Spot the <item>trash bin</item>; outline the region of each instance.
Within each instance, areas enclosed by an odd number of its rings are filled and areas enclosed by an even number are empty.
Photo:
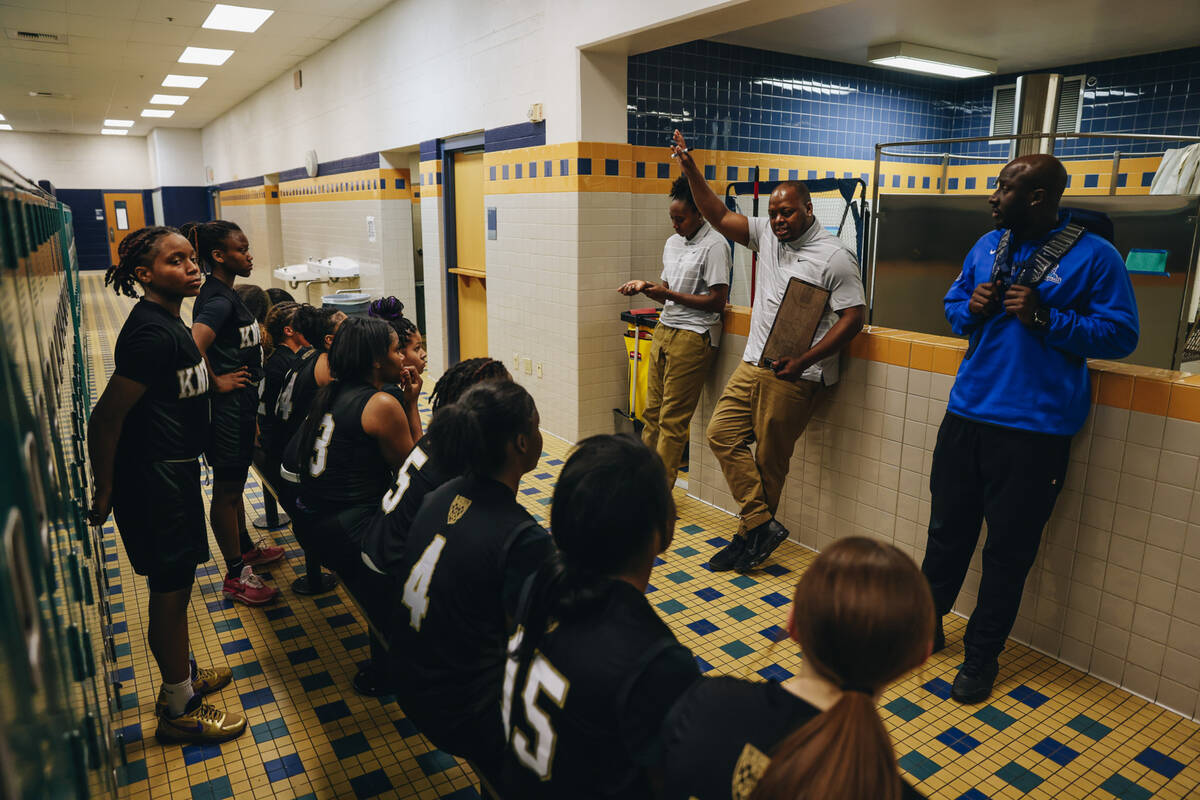
[[[623,336],[624,349],[627,357],[628,385],[627,410],[614,409],[618,431],[628,431],[631,426],[635,432],[639,432],[645,423],[644,413],[646,404],[648,381],[648,362],[653,331],[657,324],[660,309],[648,308],[621,312],[621,319],[628,323]]]
[[[334,307],[350,316],[367,317],[371,298],[369,294],[359,291],[346,291],[322,296],[322,305],[328,307]]]

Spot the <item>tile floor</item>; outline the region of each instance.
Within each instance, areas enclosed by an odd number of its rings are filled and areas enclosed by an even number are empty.
[[[430,746],[391,698],[362,699],[349,686],[357,661],[367,658],[366,639],[361,617],[341,590],[313,598],[298,596],[287,587],[304,570],[301,552],[287,529],[270,534],[289,554],[269,571],[270,581],[284,592],[274,607],[252,609],[223,600],[216,561],[201,567],[192,607],[192,646],[201,664],[229,664],[236,678],[213,702],[246,713],[251,730],[238,740],[217,746],[162,747],[154,741],[153,705],[158,679],[144,640],[145,585],[131,571],[110,522],[104,533],[123,712],[115,723],[123,735],[125,763],[118,771],[119,797],[218,800],[225,798],[478,798],[472,772],[460,761]],[[962,619],[948,622],[949,648],[883,696],[880,711],[893,737],[901,769],[930,798],[1182,798],[1200,795],[1200,725],[1017,644],[1003,655],[1001,680],[990,703],[966,708],[948,700],[949,687],[961,658]],[[704,565],[713,548],[724,544],[736,525],[730,515],[680,494],[677,540],[656,566],[648,596],[706,673],[779,680],[792,675],[800,660],[792,646],[772,643],[777,626],[785,622],[793,584],[814,554],[786,542],[765,569],[748,576],[711,573]],[[105,291],[97,274],[84,277],[84,308],[97,392],[112,369],[111,347],[131,302]],[[520,497],[536,516],[547,517],[554,482],[569,446],[548,436],[540,466],[525,479]],[[252,478],[245,495],[252,517],[262,512],[262,492]]]

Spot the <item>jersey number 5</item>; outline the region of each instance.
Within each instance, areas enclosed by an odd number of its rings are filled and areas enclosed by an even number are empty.
[[[428,589],[436,566],[446,542],[445,538],[439,534],[430,543],[412,569],[403,587],[402,604],[410,610],[410,626],[419,633],[422,622],[428,611],[429,604]]]
[[[394,487],[384,495],[382,502],[382,509],[385,514],[391,513],[398,505],[411,483],[411,470],[420,470],[429,458],[419,447],[414,447],[400,469]]]
[[[310,476],[315,478],[323,473],[327,464],[328,449],[334,430],[333,414],[327,413],[322,417],[314,444],[310,467]]]
[[[514,656],[520,649],[523,630],[519,629],[510,640],[502,698],[502,714],[506,736],[509,737],[514,754],[520,763],[537,774],[542,781],[550,780],[556,737],[549,715],[537,705],[538,696],[544,693],[560,710],[564,705],[569,683],[540,652],[536,652],[529,666],[522,693],[523,715],[533,731],[533,742],[520,728],[514,729],[511,714],[518,670],[518,661]]]

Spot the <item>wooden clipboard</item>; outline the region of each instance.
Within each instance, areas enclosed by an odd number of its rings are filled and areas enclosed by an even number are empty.
[[[777,360],[783,357],[801,355],[810,349],[818,327],[829,301],[830,290],[792,276],[789,281],[764,347],[759,366],[773,370]]]

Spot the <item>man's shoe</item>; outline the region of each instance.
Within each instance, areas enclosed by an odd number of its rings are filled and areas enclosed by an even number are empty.
[[[222,591],[225,596],[251,606],[265,605],[277,599],[279,591],[264,584],[259,576],[254,573],[251,566],[245,565],[242,569],[240,576],[236,578],[225,577]]]
[[[255,566],[272,563],[281,559],[284,554],[284,549],[280,547],[268,544],[264,538],[256,543],[254,548],[242,554],[242,559],[245,564]]]
[[[165,713],[159,713],[156,737],[161,743],[177,743],[210,744],[227,741],[239,736],[245,731],[246,721],[244,717],[236,713],[224,711],[202,702],[200,695],[195,695],[183,714],[172,719]]]
[[[771,519],[748,532],[747,536],[748,546],[734,567],[736,572],[745,573],[760,566],[789,535],[789,531],[775,520]]]
[[[734,536],[731,542],[711,557],[708,563],[711,570],[715,572],[726,571],[733,569],[746,550],[748,536],[739,534]]]
[[[955,678],[951,691],[951,698],[959,703],[968,704],[976,704],[985,701],[990,695],[998,674],[998,660],[994,658],[986,660],[969,657]]]
[[[941,616],[937,616],[932,649],[932,653],[937,653],[944,649],[946,645],[944,630]]]

